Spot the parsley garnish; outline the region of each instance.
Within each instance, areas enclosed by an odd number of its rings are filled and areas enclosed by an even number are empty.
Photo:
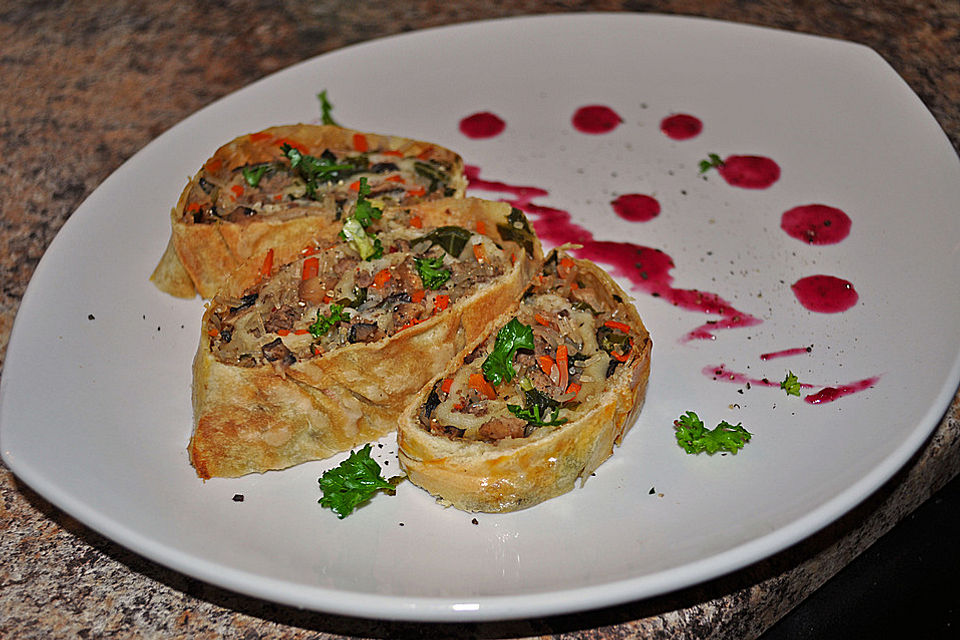
[[[452,273],[448,270],[443,268],[443,257],[435,258],[414,258],[415,265],[425,288],[434,290],[439,289],[450,277]]]
[[[711,455],[719,451],[725,451],[735,454],[751,439],[752,435],[739,424],[735,426],[723,421],[713,430],[707,429],[696,413],[689,411],[674,422],[678,444],[688,453],[693,454],[704,452]]]
[[[310,155],[305,155],[287,142],[281,145],[281,150],[291,163],[291,167],[298,176],[304,181],[306,189],[306,196],[310,199],[317,200],[316,190],[319,183],[328,182],[344,178],[357,168],[353,164],[346,162],[338,162],[332,154],[322,154],[320,158]]]
[[[517,318],[513,318],[510,322],[499,330],[496,337],[494,349],[482,364],[482,370],[485,378],[494,385],[498,385],[502,382],[509,382],[516,374],[511,361],[517,350],[522,348],[531,350],[534,348],[533,331],[531,327],[520,323]]]
[[[332,509],[340,519],[346,518],[355,508],[381,490],[391,491],[395,489],[393,484],[382,477],[380,465],[370,457],[371,445],[367,444],[359,450],[351,452],[348,458],[337,467],[326,471],[318,480],[323,496],[319,501],[320,506]]]
[[[699,163],[699,172],[702,174],[713,168],[719,168],[725,164],[718,154],[710,153],[707,160],[701,160]]]
[[[349,313],[344,311],[343,305],[339,304],[332,304],[330,307],[330,314],[326,316],[321,316],[319,308],[317,311],[317,318],[316,322],[308,327],[308,330],[313,337],[318,338],[324,335],[335,325],[341,321],[349,321],[350,317]]]
[[[787,395],[800,396],[801,392],[801,384],[799,381],[797,376],[791,371],[789,371],[785,379],[780,384],[780,388],[786,391]]]
[[[328,125],[341,126],[333,120],[331,114],[333,107],[327,97],[327,91],[323,89],[317,96],[320,101],[321,111],[321,120],[323,124]]]

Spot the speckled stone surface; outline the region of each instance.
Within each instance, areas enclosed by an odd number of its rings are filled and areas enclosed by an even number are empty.
[[[0,341],[0,366],[20,299],[40,257],[68,216],[113,170],[154,137],[204,105],[271,72],[343,45],[418,28],[503,16],[562,11],[621,10],[697,15],[847,39],[873,47],[897,70],[931,110],[956,148],[960,146],[960,2],[909,0],[793,2],[770,0],[577,1],[521,0],[504,9],[481,1],[443,2],[428,0],[350,3],[327,1],[122,2],[74,3],[1,0],[0,5]],[[755,638],[960,471],[960,404],[956,400],[939,428],[906,468],[852,513],[795,547],[722,579],[675,594],[611,609],[549,619],[488,624],[422,625],[359,620],[296,610],[224,591],[156,565],[98,535],[57,510],[0,466],[0,638],[144,637],[151,638],[554,637],[571,639],[660,638]]]

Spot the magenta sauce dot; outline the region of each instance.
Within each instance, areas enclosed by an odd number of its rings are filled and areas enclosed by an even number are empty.
[[[583,133],[592,134],[601,134],[610,132],[618,126],[623,120],[616,112],[607,106],[599,105],[589,105],[577,109],[572,118],[572,123],[575,129]]]
[[[857,303],[859,296],[849,281],[829,275],[815,275],[803,278],[794,283],[791,288],[795,296],[802,306],[811,311],[823,313],[834,313],[846,311]]]
[[[645,222],[651,220],[659,215],[661,209],[658,201],[649,195],[639,194],[623,194],[611,202],[612,207],[615,213],[623,219],[633,222]]]
[[[470,138],[476,139],[489,138],[498,135],[504,130],[506,125],[504,121],[495,114],[488,112],[478,112],[464,118],[460,121],[459,126],[461,133]]]
[[[851,227],[851,219],[841,210],[830,206],[819,204],[811,204],[795,207],[782,214],[781,228],[791,237],[813,245],[826,245],[839,243],[849,235]]]
[[[767,189],[780,178],[780,168],[772,159],[760,156],[744,155],[734,155],[726,158],[718,169],[721,176],[732,186],[748,189]]]
[[[695,137],[701,133],[703,126],[702,122],[694,116],[687,114],[675,114],[665,118],[661,121],[660,128],[663,133],[673,140],[686,140]]]

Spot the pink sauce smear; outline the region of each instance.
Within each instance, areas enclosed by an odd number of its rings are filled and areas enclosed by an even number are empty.
[[[459,122],[459,130],[466,136],[473,139],[481,139],[494,137],[502,133],[505,128],[506,124],[503,120],[496,115],[490,112],[478,112],[464,118]]]
[[[851,227],[851,220],[846,213],[837,208],[820,204],[809,204],[795,207],[783,213],[781,220],[781,227],[789,236],[812,245],[829,245],[839,243],[849,235]]]
[[[685,310],[698,312],[718,317],[692,330],[685,336],[684,341],[706,339],[715,339],[714,331],[721,329],[743,328],[760,324],[761,320],[736,308],[717,294],[694,289],[679,289],[672,286],[673,277],[669,272],[675,265],[671,257],[659,249],[628,242],[606,241],[595,240],[590,231],[572,221],[569,212],[560,209],[534,204],[532,199],[548,195],[547,191],[538,187],[514,185],[480,179],[480,168],[468,165],[465,170],[471,189],[511,194],[505,201],[531,215],[534,230],[543,241],[554,244],[575,243],[583,246],[570,252],[576,256],[609,266],[613,274],[630,282],[633,289],[657,297]]]
[[[723,164],[717,168],[720,174],[729,185],[747,189],[765,189],[770,187],[779,179],[781,172],[779,165],[771,159],[766,157],[749,155],[732,155],[723,160]]]
[[[829,275],[815,275],[803,278],[794,283],[791,288],[795,296],[802,306],[811,311],[822,313],[836,313],[848,310],[857,303],[859,296],[849,281]]]
[[[701,120],[692,115],[679,113],[669,116],[663,119],[660,124],[661,131],[670,139],[680,141],[690,139],[700,134],[703,128]]]
[[[810,353],[812,350],[812,345],[807,347],[799,347],[786,349],[774,352],[770,352],[762,354],[760,356],[761,361],[765,361],[777,358],[795,356]]]
[[[661,210],[659,202],[654,198],[650,196],[642,194],[630,193],[632,194],[623,194],[610,203],[616,214],[623,219],[633,222],[646,222],[658,216]]]
[[[606,106],[600,105],[589,105],[577,109],[572,118],[572,123],[574,128],[582,133],[591,134],[602,134],[610,132],[623,122],[623,119],[612,109]]]
[[[817,405],[832,402],[841,398],[873,387],[879,381],[879,375],[834,387],[822,387],[820,391],[805,396],[804,401],[809,404]],[[780,382],[771,380],[767,378],[754,378],[742,373],[730,371],[723,364],[707,366],[702,369],[703,374],[716,380],[748,385],[753,386],[780,387]],[[801,388],[815,388],[819,386],[800,382]]]

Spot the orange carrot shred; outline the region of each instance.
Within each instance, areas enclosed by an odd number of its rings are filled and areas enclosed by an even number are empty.
[[[440,389],[444,394],[449,394],[453,381],[451,378],[445,378],[441,384]]]
[[[425,296],[425,289],[419,289],[414,291],[411,295],[411,301],[414,303],[418,303],[422,301]]]
[[[434,312],[442,311],[446,309],[449,303],[449,295],[443,294],[438,294],[434,299]]]
[[[397,150],[386,150],[381,152],[379,153],[381,153],[388,156],[403,157],[403,153]]]
[[[383,269],[374,276],[374,280],[373,285],[376,288],[380,288],[384,286],[392,277],[389,269]]]
[[[546,355],[541,355],[538,359],[539,364],[541,368],[547,376],[549,376],[554,365],[554,361],[550,356]]]
[[[360,180],[352,182],[349,186],[349,189],[353,191],[359,192],[360,188]]]
[[[415,228],[422,228],[423,224],[422,220],[419,216],[413,215],[410,220],[410,225]]]
[[[319,259],[316,257],[309,257],[303,261],[302,280],[307,280],[318,275],[319,269]]]
[[[213,158],[206,163],[205,168],[208,172],[214,173],[218,171],[222,168],[222,160],[218,158]]]
[[[574,399],[581,389],[581,385],[577,383],[570,383],[566,390],[566,393],[574,393]]]
[[[408,191],[408,195],[418,197],[425,195],[426,191],[424,187],[418,186]]]
[[[280,336],[286,336],[290,334],[290,331],[285,329],[278,329],[276,333]]]
[[[262,264],[259,272],[261,277],[265,277],[269,276],[272,270],[273,265],[274,253],[274,249],[270,248],[267,253]]]
[[[403,177],[399,175],[392,175],[387,177],[383,180],[387,181],[400,183],[404,183],[405,181]]]
[[[487,256],[483,244],[473,244],[473,252],[479,264],[484,264],[487,260]]]
[[[482,373],[474,373],[469,376],[469,385],[476,390],[489,399],[493,399],[497,397],[496,391],[491,384],[487,381]]]
[[[535,313],[534,319],[537,323],[543,326],[550,326],[549,320],[548,320],[539,313]]]
[[[617,321],[610,320],[605,322],[604,326],[622,331],[623,332],[628,333],[630,332],[630,328],[627,324]]]
[[[369,148],[367,138],[363,134],[357,133],[353,137],[353,143],[354,147],[357,151],[362,153],[367,152]]]
[[[481,234],[482,235],[486,235],[486,226],[484,221],[479,219],[476,223],[476,227],[477,233]]]
[[[559,379],[558,386],[562,389],[566,389],[569,380],[568,359],[568,347],[564,344],[558,345],[556,356],[556,361],[559,371]]]
[[[187,213],[194,213],[198,212],[202,210],[202,208],[200,204],[196,202],[191,202],[186,208]]]
[[[244,191],[244,186],[238,184],[236,185],[231,186],[231,190],[235,196],[236,197],[243,195]]]

